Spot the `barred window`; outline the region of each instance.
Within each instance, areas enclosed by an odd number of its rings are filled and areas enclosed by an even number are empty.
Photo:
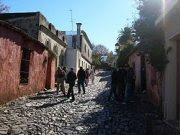
[[[20,66],[20,83],[24,83],[22,84],[28,83],[29,79],[29,69],[30,59],[31,51],[25,48],[23,48],[22,51],[21,68]]]
[[[80,58],[79,60],[79,68],[80,66]]]

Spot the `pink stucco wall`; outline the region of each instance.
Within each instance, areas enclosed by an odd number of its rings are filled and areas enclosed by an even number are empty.
[[[18,97],[36,92],[44,89],[46,81],[46,77],[47,63],[45,60],[48,56],[48,52],[41,45],[36,42],[26,38],[26,36],[7,27],[0,25],[0,104],[1,104],[14,99]],[[21,50],[22,46],[28,48],[33,51],[32,52],[30,57],[29,80],[28,84],[20,84],[20,70],[22,53]]]
[[[135,76],[136,77],[135,88],[137,90],[141,90],[141,57],[137,55],[137,51],[134,52],[134,53],[129,56],[129,60],[128,63],[130,66],[134,68]]]
[[[56,65],[56,59],[54,57],[50,56],[49,55],[48,62],[47,72],[46,79],[46,88],[49,89],[56,87],[55,86],[55,79]]]
[[[146,63],[146,77],[147,91],[150,98],[152,102],[156,103],[154,104],[159,104],[160,102],[162,86],[162,81],[160,73],[158,72],[157,71],[151,64]]]
[[[149,96],[149,97],[153,103],[158,104],[160,103],[160,101],[162,93],[162,77],[160,73],[156,71],[154,67],[150,64],[149,65],[146,61],[146,86],[147,92]],[[140,90],[141,88],[141,56],[136,55],[138,54],[138,50],[136,51],[129,56],[129,59],[128,64],[132,67],[133,67],[135,72],[136,80],[135,84],[136,90]]]

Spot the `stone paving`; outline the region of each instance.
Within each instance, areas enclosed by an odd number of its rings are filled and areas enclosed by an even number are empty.
[[[149,111],[144,108],[143,104],[137,102],[130,105],[123,105],[120,103],[114,101],[108,102],[107,97],[109,93],[109,75],[105,72],[100,72],[96,77],[94,85],[90,84],[86,89],[86,94],[77,94],[77,87],[74,88],[76,101],[72,102],[61,94],[57,96],[55,90],[50,90],[41,92],[37,94],[26,97],[21,98],[17,100],[11,102],[5,105],[0,108],[0,135],[4,135],[8,134],[13,135],[76,135],[86,134],[95,135],[144,135],[146,134],[145,113]],[[161,133],[159,131],[158,135]]]

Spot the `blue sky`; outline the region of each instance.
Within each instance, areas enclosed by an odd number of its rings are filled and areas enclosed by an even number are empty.
[[[108,49],[113,51],[115,49],[114,46],[117,40],[118,32],[122,28],[128,25],[130,25],[137,13],[136,8],[135,0],[5,0],[2,2],[10,7],[10,12],[20,12],[39,11],[45,15],[49,22],[53,23],[56,28],[62,31],[71,31],[70,14],[70,9],[72,9],[73,13],[74,26],[74,30],[76,30],[76,22],[82,22],[82,29],[85,30],[88,36],[92,43],[105,45]]]

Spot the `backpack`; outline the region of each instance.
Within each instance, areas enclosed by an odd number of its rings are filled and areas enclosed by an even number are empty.
[[[65,74],[63,70],[58,70],[58,78],[64,78],[65,76]]]
[[[67,83],[69,83],[74,82],[77,78],[75,73],[71,71],[67,74]]]
[[[84,80],[86,76],[86,74],[84,70],[80,70],[78,71],[78,75],[77,75],[79,80]]]

